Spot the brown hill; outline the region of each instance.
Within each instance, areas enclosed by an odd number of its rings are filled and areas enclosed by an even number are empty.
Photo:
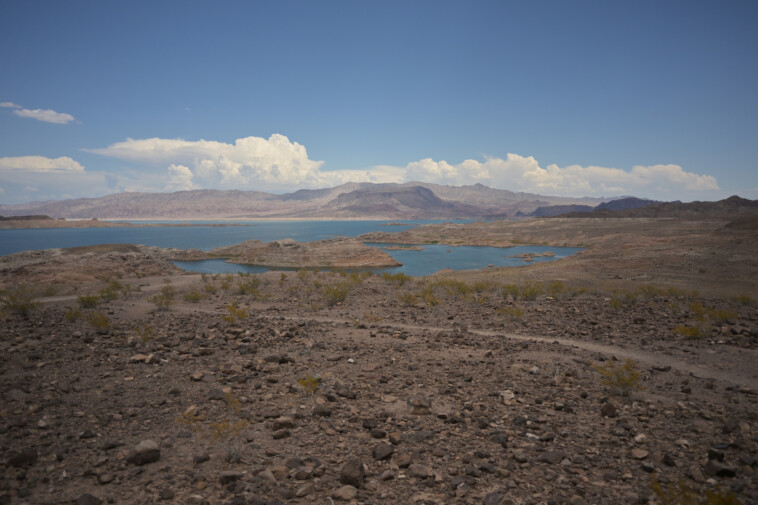
[[[758,200],[747,200],[735,195],[723,200],[715,202],[705,202],[697,201],[688,203],[676,202],[667,202],[655,204],[639,208],[613,211],[605,209],[597,209],[590,213],[576,212],[561,215],[561,217],[608,218],[627,218],[631,217],[648,218],[710,219],[727,219],[742,216],[758,215]]]
[[[223,219],[246,218],[297,218],[312,217],[329,218],[366,217],[391,219],[474,218],[491,215],[506,217],[514,216],[519,211],[529,213],[541,206],[563,204],[567,205],[576,204],[596,205],[604,200],[543,196],[490,188],[479,184],[470,186],[444,186],[426,183],[384,184],[349,183],[337,187],[311,190],[303,190],[281,195],[255,191],[194,190],[171,193],[121,193],[103,197],[6,205],[0,205],[0,214],[9,216],[43,214],[56,218],[83,219]]]

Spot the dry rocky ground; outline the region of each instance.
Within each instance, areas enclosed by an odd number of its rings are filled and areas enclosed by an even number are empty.
[[[491,274],[489,283],[442,278],[419,279],[302,271],[242,276],[163,275],[83,284],[46,293],[24,318],[23,302],[5,311],[1,324],[0,408],[0,503],[365,504],[602,504],[687,503],[657,498],[652,489],[654,479],[666,488],[681,484],[698,493],[716,489],[740,501],[707,503],[758,503],[757,459],[758,449],[758,311],[753,297],[707,297],[683,289],[585,290],[570,282],[508,283]]]

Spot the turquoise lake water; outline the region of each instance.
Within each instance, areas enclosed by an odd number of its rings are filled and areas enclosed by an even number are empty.
[[[268,242],[288,238],[304,242],[340,236],[354,236],[375,231],[401,231],[413,226],[441,221],[416,221],[392,221],[399,224],[387,225],[388,221],[268,221],[246,222],[239,226],[190,227],[167,226],[157,228],[120,228],[40,229],[0,230],[0,255],[29,250],[72,247],[110,243],[131,243],[152,246],[186,249],[194,248],[206,251],[218,247],[232,245],[246,240],[255,239]],[[485,268],[489,265],[498,266],[522,266],[528,264],[520,258],[509,257],[517,254],[555,252],[555,257],[535,257],[534,262],[556,260],[579,252],[579,248],[537,246],[522,246],[507,248],[464,246],[454,247],[436,244],[423,246],[423,251],[393,250],[387,252],[404,265],[400,267],[372,270],[376,272],[400,272],[414,276],[425,276],[446,268],[457,270]],[[226,263],[222,260],[207,260],[195,262],[174,262],[181,268],[192,271],[210,273],[264,272],[269,268]]]

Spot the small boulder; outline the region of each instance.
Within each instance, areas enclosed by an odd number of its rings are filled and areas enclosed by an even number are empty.
[[[609,401],[604,403],[601,409],[601,416],[606,417],[613,418],[617,416],[617,407],[611,402]]]
[[[356,497],[357,493],[357,489],[353,486],[349,485],[345,485],[337,490],[332,495],[334,499],[342,501],[348,501],[352,500]]]
[[[373,447],[372,453],[373,457],[378,460],[385,460],[391,457],[394,452],[394,447],[390,444],[382,442]]]
[[[140,442],[129,455],[127,459],[128,462],[135,464],[139,466],[158,461],[160,458],[160,449],[158,444],[152,440],[145,440]]]
[[[349,457],[340,470],[340,482],[346,485],[354,486],[355,488],[359,488],[362,486],[365,476],[363,464],[361,460],[356,457]]]
[[[408,473],[410,477],[416,477],[414,478],[424,479],[428,478],[431,474],[430,470],[425,466],[417,463],[413,463],[408,468]]]

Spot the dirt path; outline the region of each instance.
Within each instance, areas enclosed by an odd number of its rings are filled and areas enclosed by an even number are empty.
[[[578,340],[550,337],[534,336],[483,330],[468,329],[468,333],[484,337],[495,337],[527,342],[557,343],[567,347],[598,353],[608,356],[614,356],[619,359],[631,359],[649,366],[658,367],[670,367],[674,370],[701,378],[718,380],[734,384],[754,391],[758,389],[758,375],[756,365],[758,361],[758,353],[751,349],[720,347],[718,355],[712,355],[714,366],[706,366],[667,356],[619,346],[613,346]],[[434,326],[399,324],[382,324],[383,327],[413,332],[439,332],[450,331],[450,328]],[[352,324],[351,320],[322,317],[285,317],[285,319],[297,322],[317,321],[323,323]],[[732,366],[727,370],[722,369],[727,362]],[[740,371],[753,369],[746,373]]]

